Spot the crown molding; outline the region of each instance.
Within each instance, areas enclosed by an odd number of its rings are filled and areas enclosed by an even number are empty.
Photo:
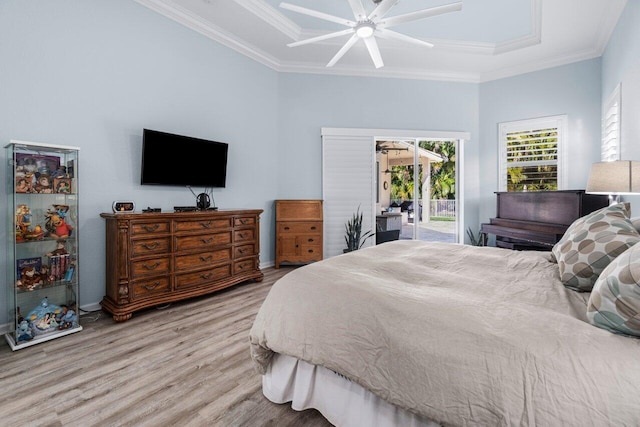
[[[294,40],[298,40],[303,29],[283,14],[278,10],[274,8],[263,0],[233,0],[238,4],[282,33]]]
[[[594,49],[588,49],[583,51],[568,55],[564,55],[546,60],[533,60],[532,62],[510,67],[502,68],[498,71],[492,72],[482,73],[479,80],[481,83],[524,74],[560,66],[591,59],[596,58],[602,55]]]
[[[279,67],[279,63],[277,59],[271,55],[206,20],[185,9],[169,0],[133,0],[136,2],[174,21],[246,56],[266,66],[275,70]]]
[[[421,80],[429,80],[455,82],[470,83],[480,83],[480,75],[475,73],[463,73],[447,71],[427,71],[415,69],[402,69],[387,67],[380,69],[338,66],[328,68],[324,66],[307,63],[287,63],[282,65],[277,70],[281,72],[309,74],[336,75],[341,76],[384,78],[391,78]]]

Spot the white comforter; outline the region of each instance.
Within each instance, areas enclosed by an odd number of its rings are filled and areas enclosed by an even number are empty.
[[[274,285],[258,314],[250,334],[252,358],[263,373],[274,351],[289,355],[340,373],[393,404],[447,425],[520,425],[559,426],[640,425],[640,340],[611,333],[588,324],[585,314],[588,295],[565,289],[559,280],[557,265],[551,262],[548,253],[511,251],[500,249],[409,241],[397,241],[336,257],[295,270]]]

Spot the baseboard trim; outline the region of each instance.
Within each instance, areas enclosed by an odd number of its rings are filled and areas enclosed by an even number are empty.
[[[2,335],[8,332],[9,332],[10,328],[10,324],[8,323],[4,324],[0,324],[0,334],[2,334]]]

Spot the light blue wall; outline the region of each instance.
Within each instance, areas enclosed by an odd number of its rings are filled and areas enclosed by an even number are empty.
[[[144,127],[228,142],[230,146],[227,188],[214,191],[216,203],[223,208],[262,208],[262,260],[273,260],[271,200],[276,199],[278,154],[276,150],[278,134],[277,110],[278,80],[277,73],[129,0],[71,0],[43,1],[1,0],[0,5],[0,142],[15,139],[77,146],[81,148],[80,169],[81,200],[80,205],[81,287],[80,304],[85,305],[99,302],[104,294],[105,278],[104,223],[98,214],[111,211],[112,200],[135,200],[139,209],[151,206],[171,211],[174,205],[194,205],[194,198],[186,188],[139,186],[141,135]],[[6,208],[0,209],[0,240],[6,242]],[[5,321],[5,293],[3,285],[0,300],[0,325]],[[0,188],[5,189],[5,166],[0,175]],[[3,149],[0,160],[5,165],[6,159]],[[200,159],[194,159],[194,167],[199,167]]]
[[[629,0],[623,13],[602,57],[602,89],[603,99],[607,99],[617,85],[621,82],[622,110],[621,159],[626,160],[640,160],[640,1]],[[632,215],[640,216],[640,196],[628,196],[624,199],[632,202]]]
[[[322,150],[320,131],[321,127],[457,131],[470,132],[473,138],[465,145],[466,224],[477,223],[477,206],[478,180],[477,169],[478,147],[478,85],[414,80],[363,78],[282,73],[280,77],[280,143],[281,167],[279,171],[280,196],[284,198],[322,198],[321,154]]]
[[[601,63],[600,58],[480,84],[480,186],[481,200],[479,216],[482,222],[495,216],[496,206],[494,192],[498,190],[498,124],[503,122],[565,114],[568,116],[569,136],[568,153],[568,189],[585,189],[590,165],[600,159],[600,141]]]

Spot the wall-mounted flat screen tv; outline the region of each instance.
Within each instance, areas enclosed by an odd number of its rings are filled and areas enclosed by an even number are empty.
[[[144,129],[143,134],[142,166],[141,171],[141,185],[150,185],[185,186],[204,187],[225,187],[226,183],[228,144],[152,130]]]

